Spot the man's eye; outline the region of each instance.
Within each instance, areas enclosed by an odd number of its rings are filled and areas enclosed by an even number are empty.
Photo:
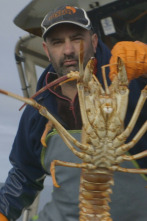
[[[81,41],[83,39],[81,37],[77,37],[72,40],[76,41]]]
[[[62,43],[61,41],[55,41],[54,40],[53,45],[58,45]]]

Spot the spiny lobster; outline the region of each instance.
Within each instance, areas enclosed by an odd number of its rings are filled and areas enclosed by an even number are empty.
[[[132,156],[125,155],[125,152],[131,149],[139,140],[143,136],[147,129],[147,120],[137,133],[132,141],[126,144],[125,143],[126,140],[135,126],[136,122],[147,97],[147,85],[142,91],[133,115],[127,127],[124,130],[124,120],[127,112],[128,96],[129,92],[127,74],[122,60],[118,57],[118,73],[108,88],[105,72],[105,66],[102,67],[103,77],[105,88],[104,90],[100,83],[93,73],[92,74],[94,59],[90,59],[84,71],[83,68],[83,54],[82,43],[79,58],[79,72],[72,72],[51,83],[39,91],[35,96],[45,90],[49,87],[57,84],[62,81],[65,82],[69,80],[77,79],[77,87],[79,99],[82,120],[83,124],[82,131],[82,138],[81,142],[78,141],[68,133],[56,119],[48,112],[46,108],[42,106],[32,99],[22,97],[0,89],[0,93],[16,98],[38,109],[40,114],[47,118],[54,126],[66,144],[75,155],[82,159],[82,163],[80,164],[58,161],[60,160],[54,160],[51,165],[51,171],[53,182],[56,187],[59,187],[55,178],[55,166],[59,165],[62,166],[75,167],[82,168],[80,186],[80,197],[79,195],[80,203],[79,205],[80,209],[80,221],[112,221],[109,211],[109,205],[111,190],[111,186],[114,183],[113,178],[114,171],[117,171],[133,173],[142,173],[147,174],[147,169],[129,169],[120,167],[119,164],[124,161],[129,161],[147,156],[147,151],[142,152]],[[74,148],[73,144],[79,148],[79,152]]]

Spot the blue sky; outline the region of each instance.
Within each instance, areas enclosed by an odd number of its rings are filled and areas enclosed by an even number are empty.
[[[18,13],[32,0],[1,0],[0,15],[0,54],[1,54],[0,59],[0,88],[22,95],[21,86],[16,65],[14,56],[14,52],[15,46],[20,36],[26,35],[26,32],[17,27],[13,22],[13,20]],[[8,171],[11,167],[9,160],[9,154],[11,150],[12,145],[17,129],[20,117],[22,112],[17,111],[22,104],[22,103],[13,99],[0,94],[0,182],[4,182],[7,176]]]

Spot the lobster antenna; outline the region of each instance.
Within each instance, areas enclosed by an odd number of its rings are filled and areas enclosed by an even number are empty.
[[[106,76],[105,70],[106,66],[102,66],[101,69],[102,67],[102,75],[105,89],[106,94],[110,94],[110,92],[107,81]]]
[[[82,39],[80,43],[80,47],[79,60],[79,74],[81,78],[84,74],[83,64],[84,58],[84,45]]]

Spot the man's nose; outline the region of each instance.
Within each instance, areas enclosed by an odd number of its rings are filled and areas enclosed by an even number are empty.
[[[64,45],[64,53],[65,55],[69,55],[74,53],[74,46],[72,42],[70,41],[66,41]]]

